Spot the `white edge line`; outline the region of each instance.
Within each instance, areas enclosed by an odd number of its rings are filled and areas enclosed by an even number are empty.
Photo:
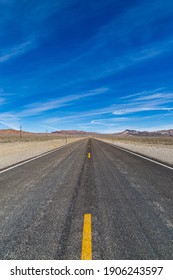
[[[34,157],[30,159],[26,160],[25,161],[14,165],[8,168],[8,167],[5,169],[1,171],[0,170],[0,174],[4,173],[19,166],[20,166],[32,161],[45,156],[51,153],[56,152],[56,151],[61,149],[66,146],[71,144],[75,142],[71,142],[71,143],[66,144],[54,149],[54,150],[47,152],[45,152],[45,153]]]
[[[144,159],[152,162],[167,168],[173,170],[173,168],[164,164],[160,163],[156,161],[146,157],[138,154],[134,152],[130,151],[120,147],[115,144],[110,143],[105,141],[102,141],[109,144],[110,144],[110,145],[115,147],[121,150],[126,151],[126,152],[134,155]]]

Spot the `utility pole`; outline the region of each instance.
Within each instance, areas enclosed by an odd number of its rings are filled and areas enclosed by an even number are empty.
[[[22,126],[20,124],[20,140],[22,137]]]

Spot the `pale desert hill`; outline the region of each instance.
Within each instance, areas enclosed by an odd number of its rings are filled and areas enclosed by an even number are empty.
[[[126,129],[125,131],[118,133],[113,134],[116,135],[129,135],[134,136],[132,135],[139,136],[173,136],[173,129],[163,130],[153,131],[149,132],[151,131],[142,131],[134,130]]]

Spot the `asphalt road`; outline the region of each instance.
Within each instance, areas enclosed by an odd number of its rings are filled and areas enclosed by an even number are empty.
[[[92,259],[173,259],[173,170],[172,170],[123,151],[107,143],[92,139],[86,139],[68,145],[56,151],[7,171],[0,174],[0,259],[81,259],[81,250],[84,214],[90,213],[92,218]],[[92,158],[87,158],[89,152]]]

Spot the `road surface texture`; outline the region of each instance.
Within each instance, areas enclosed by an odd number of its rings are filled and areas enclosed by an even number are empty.
[[[93,139],[84,139],[70,144],[58,150],[4,172],[0,172],[0,250],[0,259],[81,259],[81,251],[84,216],[87,212],[92,215],[92,259],[173,259],[173,170],[128,153],[106,143]]]

